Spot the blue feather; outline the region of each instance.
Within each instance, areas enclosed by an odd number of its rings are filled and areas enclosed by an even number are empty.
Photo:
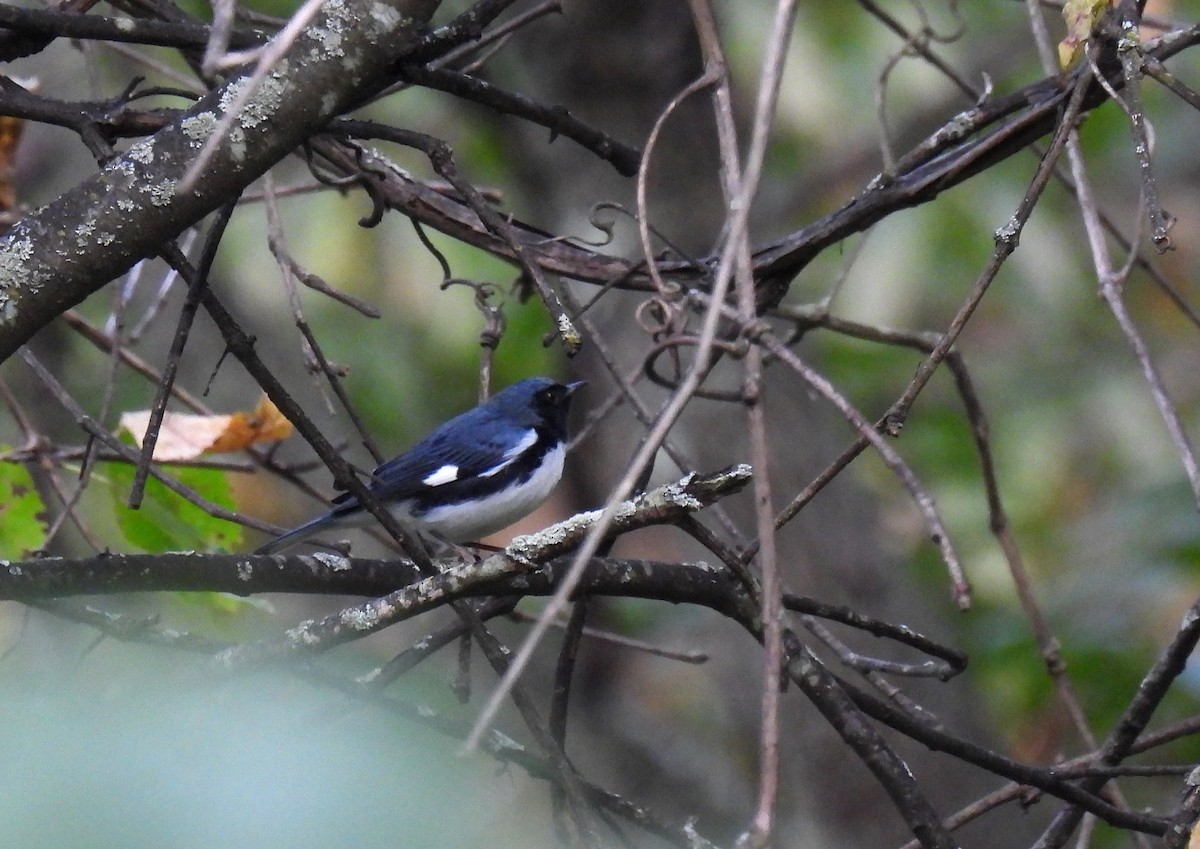
[[[584,383],[560,384],[545,378],[531,378],[511,385],[481,405],[446,422],[405,453],[377,467],[366,487],[401,520],[408,520],[450,542],[460,543],[474,540],[508,526],[531,512],[545,499],[561,477],[571,397]],[[256,553],[274,552],[326,529],[367,526],[375,521],[350,493],[335,497],[333,508],[259,547]]]

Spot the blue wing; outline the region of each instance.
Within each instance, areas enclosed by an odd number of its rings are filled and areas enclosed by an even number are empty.
[[[471,428],[471,422],[456,421],[457,427],[439,429],[407,452],[377,467],[368,483],[368,489],[379,498],[389,501],[420,499],[436,490],[450,501],[456,500],[454,494],[471,482],[494,475],[513,462],[539,438],[534,428],[497,427],[493,421],[490,427]],[[336,513],[358,508],[358,502],[348,492],[334,499]]]
[[[449,505],[470,511],[473,503],[501,497],[510,489],[525,486],[537,474],[549,452],[562,444],[565,434],[566,401],[579,384],[562,387],[541,377],[515,383],[482,405],[442,425],[406,453],[376,468],[366,487],[381,501],[390,503],[392,511],[418,520],[435,510],[442,530],[464,537],[486,532],[505,513],[492,510],[485,522],[477,527],[459,517],[451,522],[444,511]],[[347,492],[334,499],[332,509],[259,548],[260,553],[272,552],[328,527],[362,519],[363,511],[357,499]],[[561,453],[556,467],[561,470]]]

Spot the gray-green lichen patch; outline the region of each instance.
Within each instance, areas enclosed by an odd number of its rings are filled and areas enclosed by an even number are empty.
[[[150,196],[150,201],[153,206],[160,207],[169,205],[174,200],[176,189],[176,181],[165,179],[149,187],[148,191]]]
[[[559,316],[557,321],[558,331],[561,337],[569,355],[572,355],[582,347],[582,338],[578,331],[574,326],[569,317],[564,314]]]
[[[0,246],[0,323],[10,323],[17,318],[19,294],[23,286],[34,292],[40,287],[28,273],[29,262],[34,252],[34,243],[29,237],[19,238],[11,233],[4,244]]]
[[[311,557],[327,569],[334,572],[346,571],[352,569],[352,564],[349,558],[342,556],[325,552],[314,552]]]
[[[119,173],[129,177],[136,176],[136,169],[133,162],[127,157],[121,157],[112,162],[108,170],[111,172]]]
[[[357,608],[351,608],[343,611],[340,618],[344,625],[356,631],[369,631],[375,628],[380,622],[380,611],[370,605]]]
[[[235,126],[231,128],[227,137],[229,154],[236,162],[242,162],[246,157],[247,150],[245,132],[240,126]]]
[[[285,632],[285,638],[294,645],[301,646],[308,646],[320,644],[320,637],[313,630],[319,624],[314,620],[306,620],[295,627]]]
[[[248,129],[257,127],[266,122],[281,106],[286,90],[286,86],[282,78],[287,72],[287,60],[282,60],[274,74],[263,79],[248,99],[239,117],[241,125]]]
[[[154,157],[153,142],[149,139],[143,139],[130,147],[126,154],[126,159],[142,164],[148,165],[154,162]]]
[[[227,139],[230,154],[235,160],[242,161],[246,155],[246,131],[257,128],[266,129],[266,124],[282,105],[287,91],[286,78],[289,63],[284,59],[271,75],[256,82],[247,76],[234,81],[221,93],[218,102],[224,113],[235,113],[235,125],[230,128]]]
[[[310,51],[309,58],[314,61],[333,56],[344,56],[343,38],[348,26],[353,23],[353,15],[343,0],[328,0],[323,9],[324,19],[311,27],[309,31],[311,35],[319,44],[319,48]]]
[[[80,224],[75,228],[76,246],[82,248],[90,243],[90,238],[97,224],[95,210],[93,209],[88,211],[85,221]]]
[[[380,34],[388,34],[397,30],[405,18],[400,12],[390,5],[374,1],[371,5],[369,16],[374,25],[373,30]]]
[[[252,81],[247,77],[241,77],[232,81],[221,93],[218,100],[219,106],[222,112],[228,113],[236,106],[243,90]]]
[[[199,147],[212,135],[217,126],[217,120],[215,114],[210,111],[204,111],[196,115],[187,117],[180,122],[181,131],[191,140],[193,147]]]

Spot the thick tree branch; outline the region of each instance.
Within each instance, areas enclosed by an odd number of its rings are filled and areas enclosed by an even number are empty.
[[[240,595],[279,593],[380,597],[421,579],[412,561],[349,558],[327,553],[282,556],[274,555],[202,554],[183,552],[139,555],[103,554],[88,558],[46,558],[9,562],[0,569],[0,600],[28,601],[82,595],[169,591],[225,592]],[[729,571],[702,563],[685,563],[597,557],[589,565],[580,591],[586,594],[644,598],[701,605],[736,618],[748,618],[749,597]],[[570,559],[562,556],[515,577],[501,578],[486,582],[465,581],[447,593],[448,598],[487,597],[506,594],[543,595],[552,592]],[[444,568],[460,564],[456,560],[438,564]]]
[[[40,328],[196,222],[244,188],[346,108],[360,102],[388,78],[387,71],[399,49],[417,38],[440,2],[435,0],[330,0],[292,46],[278,66],[249,97],[228,137],[222,140],[205,173],[192,190],[182,194],[176,189],[197,153],[245,84],[238,76],[206,96],[169,125],[106,164],[101,171],[45,207],[22,218],[0,242],[0,361],[8,357]]]
[[[0,25],[20,34],[38,36],[48,39],[64,37],[203,49],[210,36],[210,27],[201,24],[182,21],[174,22],[132,18],[115,18],[42,9],[23,8],[0,2]],[[255,46],[268,40],[265,32],[240,29],[232,32],[228,46],[241,49]]]

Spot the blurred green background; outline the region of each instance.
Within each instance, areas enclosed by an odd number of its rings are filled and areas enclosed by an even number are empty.
[[[343,833],[362,845],[465,845],[481,838],[502,845],[531,821],[512,808],[544,810],[544,793],[478,759],[455,761],[453,743],[362,705],[335,719],[322,716],[340,697],[281,675],[210,679],[203,662],[109,643],[88,655],[91,633],[5,603],[4,726],[12,765],[0,796],[13,845],[327,845]],[[1053,184],[959,345],[987,414],[1002,498],[1032,581],[1095,731],[1103,738],[1200,589],[1198,508],[1132,352],[1100,298],[1075,200]],[[1038,764],[1082,751],[1046,674],[989,523],[978,458],[949,374],[938,375],[919,400],[896,446],[937,500],[976,591],[971,613],[955,614],[943,570],[905,490],[869,453],[779,535],[790,588],[903,621],[969,651],[971,669],[951,685],[912,685],[960,729]],[[581,761],[622,792],[653,794],[666,812],[701,811],[701,825],[726,838],[746,820],[755,774],[757,655],[749,639],[708,613],[630,601],[598,604],[597,623],[663,643],[713,651],[716,659],[698,670],[602,647],[584,659],[576,743]],[[477,397],[481,320],[465,287],[439,291],[440,268],[397,214],[368,230],[355,223],[371,209],[360,193],[324,192],[280,199],[288,246],[305,269],[381,310],[377,321],[302,289],[305,315],[385,453],[398,451]],[[880,170],[879,78],[902,44],[856,5],[802,4],[752,232],[758,242],[781,236],[840,206]],[[835,315],[884,328],[942,330],[991,254],[993,231],[1009,220],[1038,162],[1025,153],[821,256],[795,280],[785,304],[829,303]],[[565,106],[630,143],[641,143],[659,109],[698,72],[684,5],[665,2],[565,5],[563,17],[538,22],[487,65],[489,79]],[[504,209],[539,227],[594,239],[588,209],[602,199],[632,205],[633,186],[566,140],[439,94],[411,90],[368,108],[371,117],[445,138],[475,184],[502,191]],[[214,271],[215,286],[258,340],[260,352],[357,464],[373,465],[344,415],[333,415],[305,360],[256,204],[236,212]],[[650,181],[654,223],[686,249],[706,252],[722,225],[710,117],[697,101],[671,121]],[[1021,3],[920,6],[936,34],[959,36],[933,47],[975,85],[1003,94],[1041,77]],[[533,373],[589,378],[592,409],[611,387],[590,352],[567,364],[536,299],[521,303],[511,267],[432,234],[457,276],[495,283],[508,328],[495,356],[497,387]],[[1149,82],[1144,94],[1165,208],[1177,217],[1173,252],[1153,260],[1190,304],[1198,300],[1196,114]],[[781,506],[852,439],[851,429],[777,365],[768,385],[776,497]],[[862,806],[882,804],[869,778],[851,766],[851,779],[794,783],[783,802],[790,845],[870,845],[904,836],[891,814],[861,823]],[[796,347],[868,415],[879,415],[903,390],[920,360],[916,353],[813,330]],[[1128,302],[1185,425],[1194,436],[1200,411],[1198,330],[1141,272],[1127,284]],[[113,428],[121,411],[149,406],[155,387],[121,369],[106,408],[98,390],[108,383],[112,362],[57,325],[32,346],[87,409]],[[1126,118],[1110,103],[1089,115],[1080,136],[1100,201],[1124,234],[1137,232],[1139,187]],[[922,61],[898,59],[882,96],[895,151],[901,154],[971,103]],[[623,469],[642,431],[620,410],[580,444],[563,490],[532,526],[599,502]],[[120,56],[61,43],[10,71],[41,78],[44,92],[81,99],[114,96],[132,73]],[[332,604],[281,599],[270,607],[192,608],[175,598],[119,601],[224,639],[278,629]],[[31,125],[18,160],[21,198],[32,207],[50,200],[93,167],[69,132]],[[748,118],[771,12],[769,3],[719,4],[741,118]],[[746,459],[740,410],[697,400],[674,437],[712,467]],[[314,513],[317,504],[268,479],[216,474],[203,491],[284,526]],[[122,472],[100,467],[81,509],[103,546],[132,548],[121,518]],[[635,371],[647,345],[630,318],[641,298],[614,293],[593,311],[624,369]],[[71,445],[83,440],[17,362],[0,371],[49,438]],[[184,360],[179,383],[199,393],[220,361],[219,335],[202,318]],[[258,538],[184,519],[158,543],[162,548],[250,547]],[[223,412],[253,407],[257,390],[229,360],[212,378],[206,401]],[[146,360],[161,364],[181,296],[177,290],[135,347]],[[335,664],[366,668],[420,633],[412,628],[340,654]],[[788,756],[822,776],[850,759],[835,740],[825,750],[791,740]],[[664,557],[703,556],[676,535],[638,535],[618,550]],[[120,315],[128,333],[154,301],[162,270],[151,263]],[[1045,801],[1017,829],[968,832],[977,845],[1015,845],[1054,808]],[[935,799],[942,814],[1000,783],[974,773]],[[1191,672],[1171,694],[1159,721],[1195,714],[1198,682]],[[1174,782],[1126,783],[1133,804],[1170,805]],[[111,324],[122,280],[80,307],[95,325]],[[418,679],[420,697],[444,699],[450,659]],[[51,550],[81,555],[91,548],[68,526]],[[1194,50],[1170,63],[1181,80],[1200,81]],[[820,733],[813,711],[793,705],[796,734]],[[1194,19],[1198,5],[1151,4],[1160,17]],[[295,160],[273,173],[279,189],[307,179]],[[1197,761],[1200,749],[1186,741],[1153,760]],[[431,176],[420,156],[388,149],[416,177]],[[633,252],[633,228],[623,220],[612,250]],[[910,4],[886,6],[911,27],[921,22]],[[300,461],[311,454],[294,439],[279,456]],[[0,440],[20,444],[15,422],[1,420]],[[945,761],[932,760],[917,775],[934,782]],[[540,821],[525,846],[551,842]],[[290,4],[254,5],[258,11],[287,15]],[[76,799],[69,817],[47,800]],[[594,288],[569,284],[584,299]]]

